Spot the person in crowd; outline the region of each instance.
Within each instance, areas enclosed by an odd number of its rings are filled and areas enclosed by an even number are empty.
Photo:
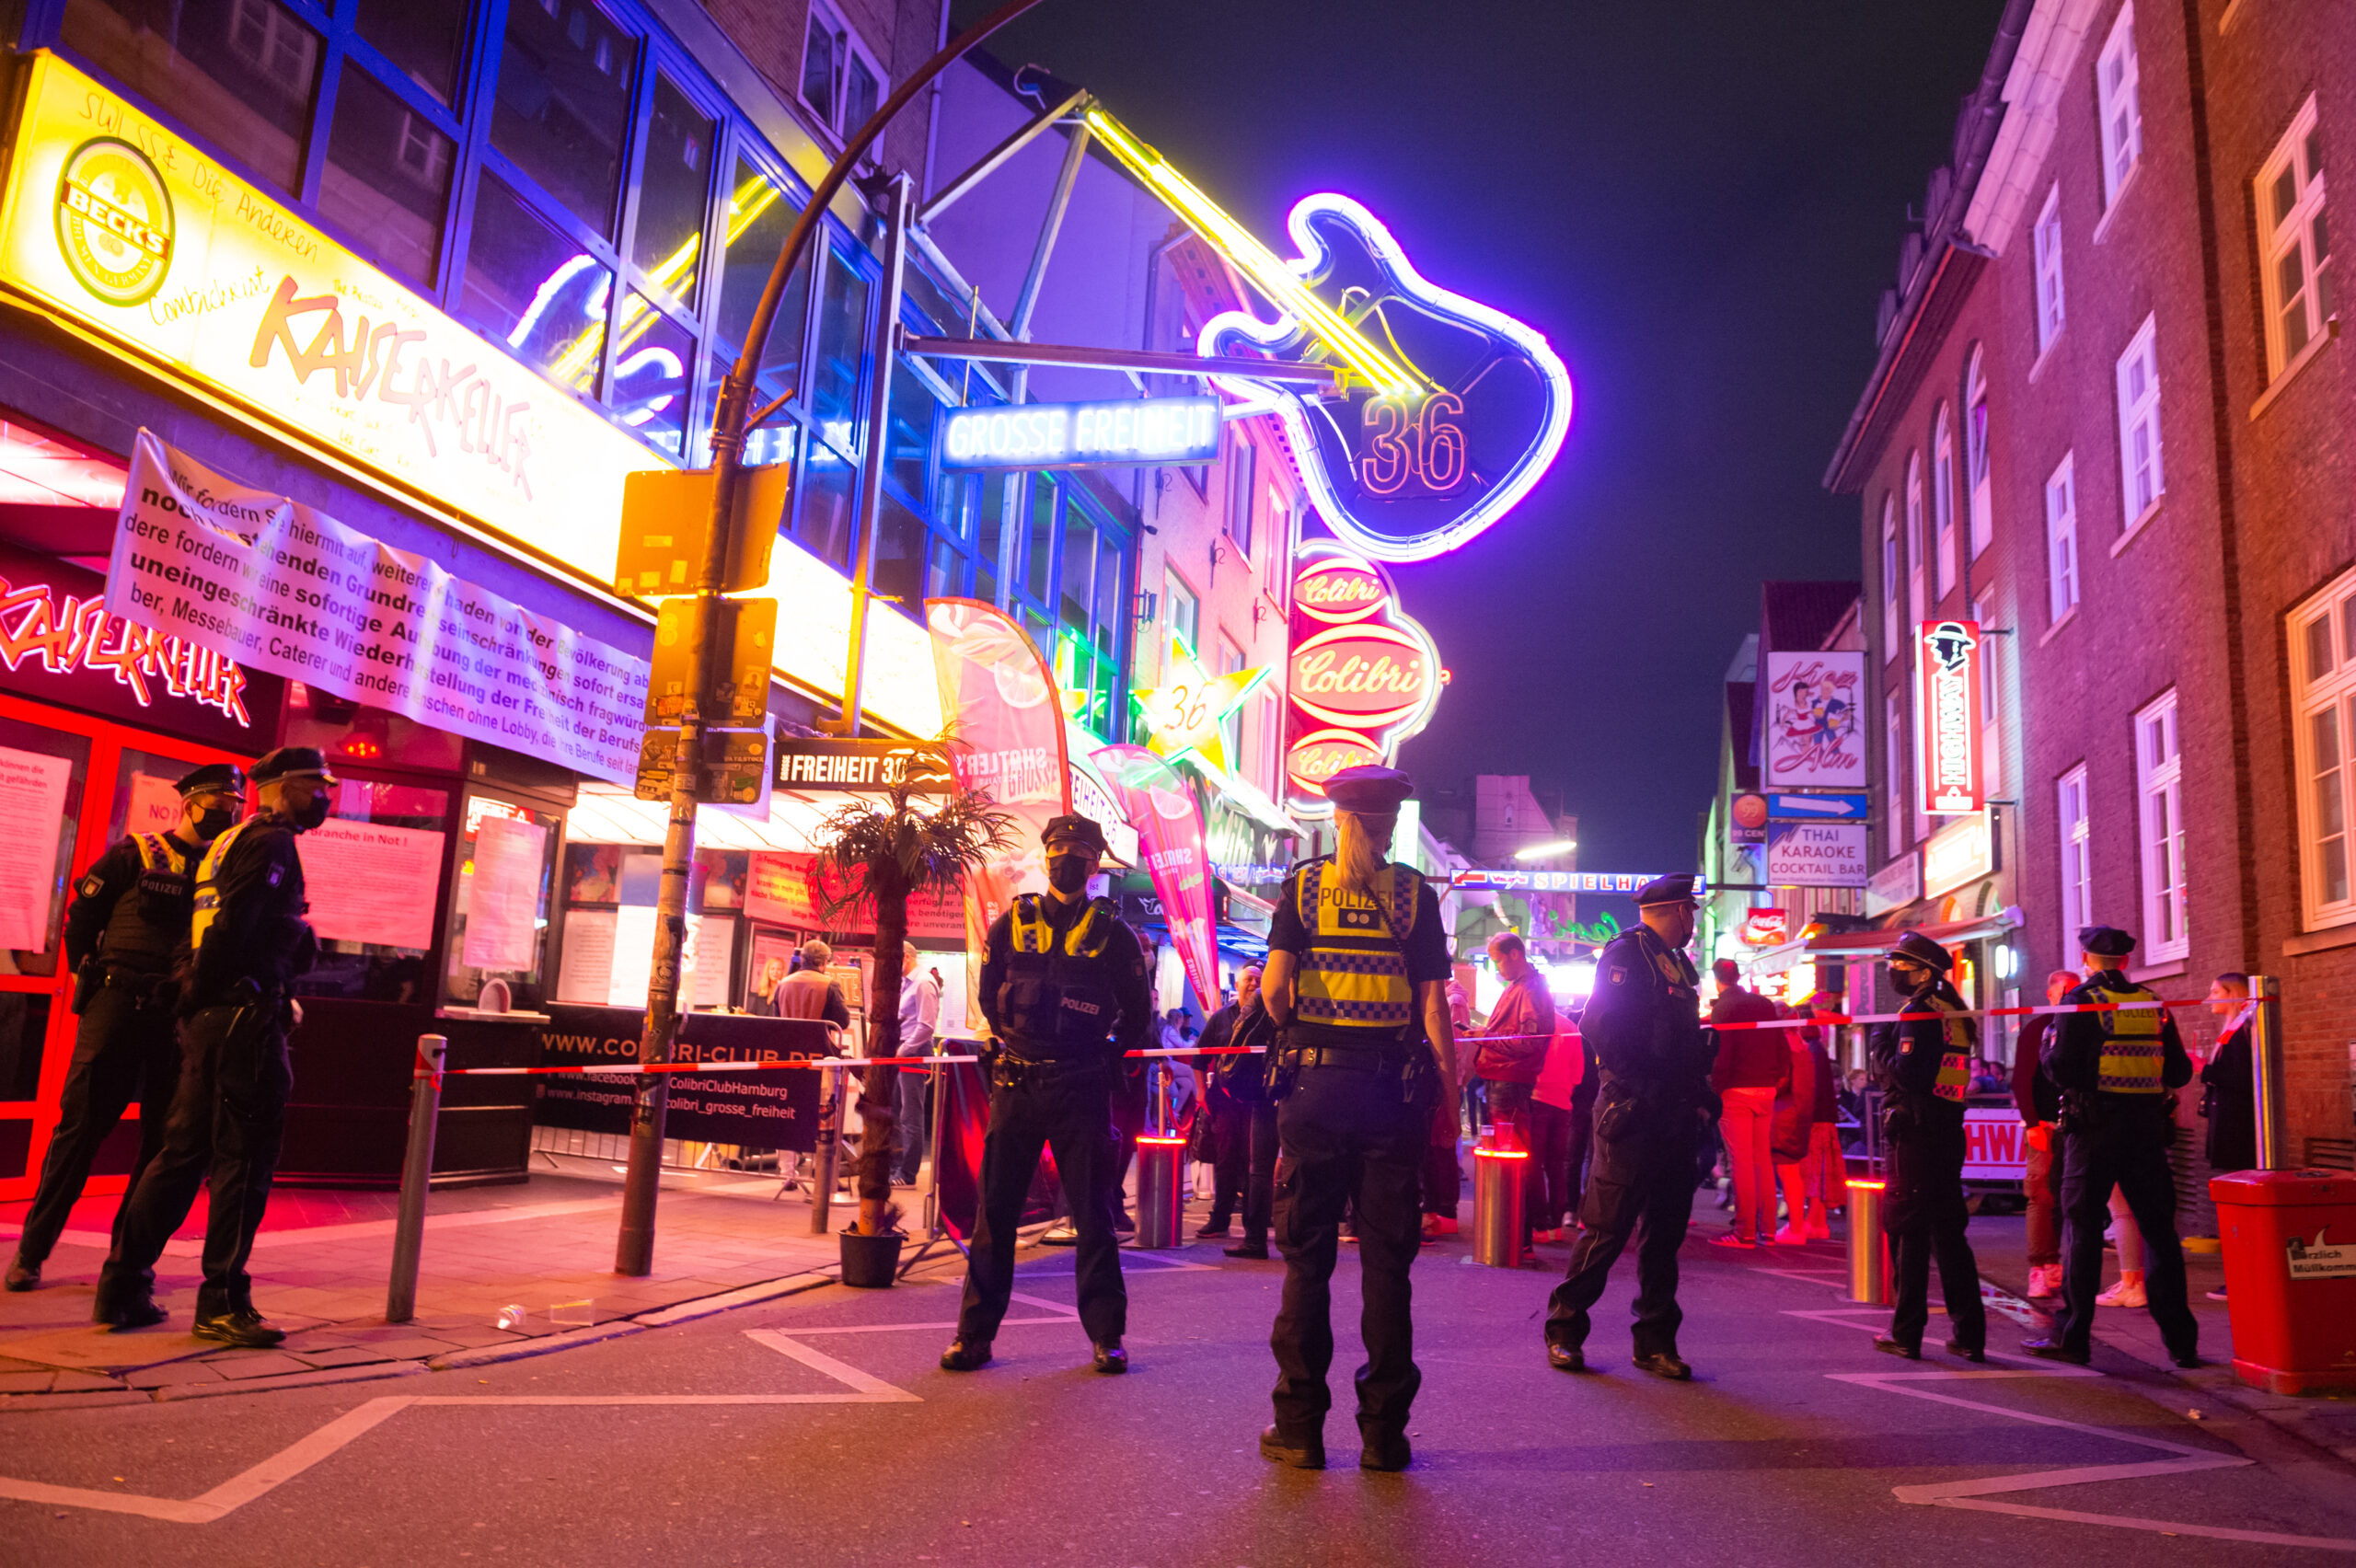
[[[178,967],[182,1066],[160,1149],[123,1204],[96,1296],[98,1320],[122,1328],[159,1322],[165,1314],[153,1301],[154,1265],[204,1184],[211,1192],[193,1332],[197,1336],[244,1348],[268,1348],[286,1337],[256,1310],[247,1267],[275,1173],[293,1084],[285,1037],[301,1015],[288,990],[317,957],[297,837],[328,821],[337,781],[316,749],[289,745],[262,755],[252,767],[261,810],[212,840],[196,871],[188,945]]]
[[[1126,1300],[1114,1228],[1120,1165],[1112,1103],[1126,1078],[1122,1054],[1144,1046],[1153,1021],[1149,978],[1142,947],[1109,900],[1086,896],[1108,847],[1101,826],[1091,818],[1068,814],[1051,817],[1042,833],[1050,891],[1019,894],[987,933],[978,992],[994,1043],[986,1064],[992,1089],[969,1264],[956,1336],[940,1359],[943,1369],[963,1372],[985,1366],[1011,1296],[1018,1222],[1044,1147],[1051,1147],[1077,1232],[1077,1308],[1099,1374],[1124,1374]]]
[[[1975,1363],[1985,1361],[1986,1321],[1974,1255],[1966,1236],[1969,1215],[1960,1178],[1966,1152],[1964,1108],[1979,1035],[1963,999],[1947,980],[1954,961],[1944,946],[1917,931],[1908,931],[1891,951],[1888,968],[1901,1014],[1921,1015],[1877,1026],[1869,1052],[1884,1094],[1884,1130],[1889,1162],[1884,1215],[1892,1251],[1894,1299],[1890,1328],[1875,1338],[1877,1349],[1918,1360],[1928,1319],[1929,1272],[1935,1256],[1951,1332],[1946,1349]]]
[[[921,969],[918,950],[911,943],[905,946],[900,1003],[901,1035],[897,1055],[902,1057],[923,1057],[935,1051],[941,997],[938,989]],[[930,1126],[927,1112],[929,1074],[906,1068],[899,1071],[896,1090],[898,1160],[895,1179],[907,1185],[916,1182],[925,1153]]]
[[[1491,1122],[1494,1147],[1528,1151],[1534,1149],[1530,1110],[1533,1090],[1544,1066],[1554,1028],[1554,1007],[1547,985],[1530,959],[1523,938],[1505,930],[1491,937],[1487,951],[1505,987],[1478,1038],[1472,1069],[1482,1083]],[[1539,1184],[1535,1159],[1523,1161],[1525,1233],[1533,1228]]]
[[[168,831],[129,836],[102,853],[75,882],[63,932],[66,965],[77,977],[72,1005],[80,1020],[59,1104],[59,1118],[4,1285],[11,1293],[33,1290],[87,1178],[98,1148],[134,1100],[140,1104],[139,1143],[129,1178],[133,1189],[161,1147],[181,1064],[174,1026],[173,962],[190,929],[196,870],[206,847],[234,823],[244,795],[245,775],[231,764],[208,764],[191,770],[178,780],[179,813]]]
[[[1270,1339],[1279,1375],[1273,1397],[1275,1422],[1260,1435],[1263,1457],[1298,1468],[1322,1469],[1332,1354],[1331,1286],[1345,1206],[1351,1209],[1359,1251],[1365,1362],[1356,1376],[1362,1469],[1397,1471],[1412,1462],[1406,1423],[1422,1377],[1414,1361],[1409,1272],[1418,1251],[1419,1188],[1435,1107],[1454,1104],[1456,1060],[1445,986],[1452,969],[1437,894],[1415,870],[1386,859],[1411,779],[1385,767],[1340,769],[1326,781],[1338,835],[1335,853],[1300,865],[1289,876],[1271,925],[1264,997],[1270,1016],[1284,1032],[1277,1118],[1282,1174],[1272,1225],[1287,1266],[1282,1300]]]
[[[1846,1209],[1846,1167],[1839,1137],[1838,1071],[1829,1053],[1826,1024],[1814,1023],[1798,1032],[1811,1061],[1813,1091],[1809,1154],[1805,1163],[1807,1204],[1804,1238],[1808,1240],[1831,1240],[1829,1213],[1833,1207]],[[1821,993],[1810,1000],[1811,1015],[1838,1014],[1843,1010],[1841,995]]]
[[[2062,1276],[2059,1205],[2061,1165],[2055,1143],[2061,1104],[2058,1088],[2040,1070],[2041,1054],[2059,1015],[2040,1011],[2027,1020],[2017,1040],[2010,1090],[2025,1127],[2024,1193],[2027,1203],[2027,1297],[2045,1300],[2059,1293]],[[2048,1005],[2059,1006],[2079,978],[2072,970],[2054,970],[2046,978]]]
[[[2121,966],[2137,944],[2131,934],[2095,925],[2079,933],[2086,979],[2063,998],[2073,1005],[2096,1004],[2101,1010],[2065,1014],[2043,1047],[2043,1069],[2062,1093],[2063,1298],[2050,1334],[2023,1343],[2031,1354],[2082,1365],[2089,1361],[2105,1222],[2113,1188],[2119,1189],[2140,1230],[2144,1250],[2147,1304],[2171,1358],[2181,1367],[2198,1366],[2198,1322],[2189,1307],[2181,1243],[2176,1228],[2174,1177],[2166,1159],[2174,1125],[2167,1096],[2190,1080],[2192,1068],[2174,1022],[2154,992],[2126,978]]]
[[[1734,1199],[1732,1228],[1710,1240],[1718,1245],[1743,1249],[1773,1241],[1775,1226],[1775,1179],[1772,1143],[1774,1101],[1791,1072],[1791,1052],[1783,1029],[1723,1027],[1775,1020],[1780,1014],[1773,1000],[1739,986],[1739,970],[1732,960],[1720,959],[1712,966],[1718,991],[1709,1014],[1717,1049],[1710,1084],[1724,1101],[1723,1132]]]
[[[1573,1206],[1572,1132],[1577,1090],[1584,1076],[1584,1043],[1576,1027],[1559,1015],[1528,1108],[1530,1222],[1533,1241],[1560,1242],[1565,1239],[1565,1217]]]
[[[1240,1208],[1243,1233],[1241,1244],[1225,1249],[1227,1255],[1243,1259],[1267,1260],[1277,1146],[1276,1110],[1265,1094],[1265,1056],[1262,1054],[1272,1045],[1274,1032],[1262,998],[1263,969],[1250,965],[1239,976],[1236,1000],[1207,1021],[1201,1043],[1207,1052],[1237,1051],[1206,1056],[1204,1066],[1219,1106],[1213,1206],[1200,1237],[1219,1239],[1229,1235],[1230,1216]]]
[[[1975,1061],[1972,1068],[1969,1092],[1973,1097],[2004,1094],[2007,1087],[1994,1060],[1983,1056]]]
[[[1639,1230],[1634,1332],[1635,1366],[1675,1381],[1692,1378],[1692,1368],[1679,1355],[1678,1252],[1692,1216],[1696,1147],[1713,1134],[1719,1101],[1710,1087],[1713,1045],[1701,1020],[1697,976],[1685,950],[1694,932],[1696,903],[1692,875],[1670,875],[1646,884],[1636,895],[1642,923],[1604,948],[1580,1028],[1600,1066],[1592,1165],[1580,1211],[1581,1228],[1562,1281],[1550,1298],[1544,1332],[1549,1364],[1564,1371],[1587,1370],[1583,1346],[1611,1265]]]
[[[2218,1045],[2200,1073],[2203,1088],[2201,1113],[2207,1123],[2206,1157],[2212,1173],[2226,1173],[2254,1169],[2258,1165],[2257,1125],[2253,1068],[2252,1031],[2257,1006],[2246,973],[2228,972],[2216,975],[2208,994],[2207,1006],[2220,1019]],[[2223,1286],[2206,1293],[2209,1298],[2223,1300],[2226,1294]]]
[[[746,1011],[750,1016],[778,1017],[777,990],[788,972],[783,957],[772,954],[764,959],[761,971],[748,995]]]
[[[1868,1096],[1870,1082],[1866,1069],[1851,1068],[1843,1077],[1837,1093],[1837,1107],[1842,1121],[1840,1136],[1843,1153],[1848,1155],[1862,1154],[1867,1147],[1865,1122],[1870,1110]]]
[[[847,1031],[850,1019],[846,998],[828,974],[834,954],[829,944],[813,938],[800,949],[800,966],[779,982],[772,994],[776,1017],[821,1020]]]

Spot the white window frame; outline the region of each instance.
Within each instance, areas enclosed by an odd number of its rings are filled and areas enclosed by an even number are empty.
[[[2045,485],[2050,624],[2059,624],[2078,607],[2082,592],[2073,455],[2066,452]]]
[[[1911,624],[1920,622],[1926,616],[1926,568],[1927,557],[1923,511],[1923,483],[1920,450],[1909,453],[1906,479],[1905,521],[1909,574],[1910,643]]]
[[[1964,411],[1964,427],[1966,455],[1965,473],[1969,494],[1969,556],[1976,561],[1992,544],[1992,483],[1990,420],[1990,392],[1985,373],[1983,351],[1975,345],[1967,370]]]
[[[2133,29],[2132,3],[2122,6],[2096,62],[2096,82],[2106,212],[2109,209],[2141,161],[2140,75]]]
[[[2350,571],[2296,607],[2287,617],[2293,700],[2296,818],[2300,845],[2303,928],[2312,930],[2356,923],[2356,758],[2350,746],[2356,738],[2356,571]],[[2323,755],[2327,737],[2332,755]]]
[[[2309,348],[2325,338],[2332,310],[2328,252],[2318,258],[2315,239],[2326,200],[2325,172],[2320,166],[2316,98],[2311,94],[2254,181],[2254,202],[2259,242],[2260,277],[2264,294],[2266,348],[2269,380],[2279,376]],[[2282,211],[2276,186],[2287,177],[2294,197],[2287,212]],[[2285,268],[2295,271],[2298,286],[2286,290]]]
[[[1248,565],[1254,554],[1254,509],[1257,489],[1256,445],[1230,425],[1229,449],[1223,467],[1224,487],[1220,525],[1227,538]]]
[[[2189,951],[2186,841],[2177,696],[2173,688],[2136,713],[2134,737],[2137,786],[2138,848],[2142,875],[2143,954],[2146,964],[2184,958]]]
[[[2059,205],[2060,189],[2058,180],[2050,189],[2033,229],[2036,294],[2037,345],[2039,358],[2062,331],[2066,319],[2062,234]]]
[[[1199,642],[1201,609],[1201,595],[1176,572],[1165,569],[1164,623],[1168,630],[1178,637],[1199,662],[1202,651]],[[1183,605],[1185,612],[1183,618],[1180,612]]]
[[[2155,347],[2155,315],[2148,315],[2118,360],[2115,370],[2121,479],[2122,533],[2131,533],[2157,510],[2166,492],[2160,415],[2161,395]],[[2143,384],[2137,387],[2138,371]]]
[[[1885,764],[1888,855],[1892,859],[1908,849],[1911,842],[1907,836],[1908,813],[1903,772],[1904,759],[1908,753],[1904,704],[1900,697],[1892,693],[1885,700]]]
[[[794,96],[839,144],[860,126],[844,122],[848,110],[849,64],[855,56],[873,78],[877,86],[876,100],[879,107],[893,90],[893,80],[840,9],[821,0],[811,0],[805,23],[803,46],[806,54],[810,33],[814,29],[829,32],[838,52],[830,91],[833,101],[829,110],[823,110],[802,94],[798,76]],[[863,165],[874,163],[875,156],[872,151],[861,160]]]
[[[1942,401],[1935,411],[1934,427],[1931,505],[1935,548],[1935,577],[1934,603],[1943,603],[1958,579],[1958,554],[1954,502],[1956,469],[1953,419],[1949,406]]]
[[[1881,585],[1885,662],[1897,657],[1902,646],[1900,628],[1901,575],[1895,492],[1886,492],[1882,508],[1881,564]]]
[[[2056,784],[2057,819],[2059,825],[2058,859],[2061,876],[2062,966],[2076,970],[2080,958],[2079,931],[2094,922],[2092,911],[2091,835],[2087,766],[2082,763],[2062,775]]]

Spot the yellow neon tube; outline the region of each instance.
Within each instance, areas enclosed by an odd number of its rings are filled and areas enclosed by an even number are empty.
[[[1289,268],[1159,155],[1099,107],[1084,111],[1089,129],[1136,174],[1166,198],[1205,239],[1218,248],[1276,304],[1285,308],[1351,371],[1385,395],[1401,395],[1423,389],[1422,380],[1318,297]]]

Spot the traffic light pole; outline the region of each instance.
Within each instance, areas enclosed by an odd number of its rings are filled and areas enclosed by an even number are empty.
[[[911,75],[849,140],[803,206],[775,263],[750,324],[739,359],[722,384],[712,427],[713,507],[685,628],[697,676],[682,717],[675,756],[671,811],[664,847],[640,1063],[665,1064],[673,1058],[680,1013],[679,987],[703,738],[710,718],[705,714],[725,651],[712,634],[729,554],[729,536],[744,476],[743,451],[758,368],[789,279],[857,164],[890,121],[949,65],[1040,0],[1006,0]],[[669,1074],[655,1073],[638,1078],[615,1265],[618,1274],[642,1276],[652,1272],[655,1216]],[[884,440],[883,430],[871,427],[866,438],[872,444]],[[882,363],[874,373],[888,384],[891,366]],[[856,714],[855,699],[847,695],[847,712]]]

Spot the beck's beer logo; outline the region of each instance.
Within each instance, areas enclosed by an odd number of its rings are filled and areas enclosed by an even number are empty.
[[[118,306],[133,306],[153,296],[168,272],[173,246],[174,220],[170,199],[159,172],[146,156],[124,141],[100,136],[83,143],[65,158],[56,196],[55,221],[61,253],[76,280],[100,301]]]

